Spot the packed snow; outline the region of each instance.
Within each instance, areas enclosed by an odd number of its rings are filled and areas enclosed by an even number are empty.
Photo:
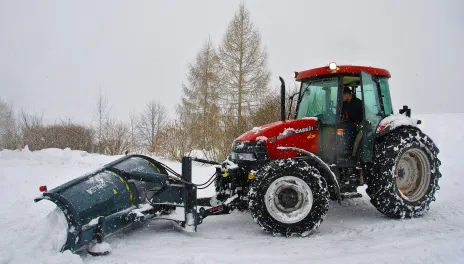
[[[112,247],[112,252],[107,256],[93,257],[87,254],[57,253],[66,235],[66,222],[64,216],[51,202],[45,201],[34,203],[33,199],[40,195],[38,186],[45,185],[50,189],[95,169],[120,157],[91,154],[82,151],[51,149],[32,152],[26,149],[14,151],[5,150],[0,152],[0,178],[2,183],[0,189],[0,233],[0,264],[13,263],[172,263],[382,263],[464,263],[464,206],[462,169],[459,165],[464,157],[464,114],[413,115],[424,122],[419,126],[432,138],[440,149],[441,169],[443,176],[440,181],[441,188],[436,195],[437,200],[431,204],[430,210],[421,218],[406,220],[395,220],[386,218],[371,205],[364,186],[359,188],[364,197],[343,201],[341,205],[332,202],[327,216],[317,231],[307,238],[287,238],[266,234],[254,222],[248,213],[234,212],[230,215],[212,216],[205,219],[195,233],[188,233],[171,221],[151,221],[104,240]],[[193,182],[204,183],[215,171],[215,167],[193,163]],[[204,190],[199,190],[199,196],[204,197],[214,194],[214,185]],[[160,160],[180,173],[181,163]]]
[[[98,217],[93,219],[86,225],[89,226],[96,226],[98,224],[100,217]]]
[[[260,127],[253,127],[251,131],[253,131],[255,134],[260,132],[261,131],[265,129],[266,128]]]
[[[418,123],[418,120],[413,118],[407,117],[406,115],[402,114],[396,114],[390,116],[386,118],[381,121],[377,128],[377,132],[381,132],[388,127],[391,129],[395,129],[396,127],[403,126],[408,126],[417,127]]]
[[[268,139],[268,138],[264,136],[260,136],[255,139],[258,141],[267,141]]]
[[[295,129],[291,127],[287,128],[283,129],[285,130],[278,136],[286,136],[295,132]]]

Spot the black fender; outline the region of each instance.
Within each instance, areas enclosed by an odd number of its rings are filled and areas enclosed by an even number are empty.
[[[292,151],[297,152],[303,155],[305,159],[309,164],[314,166],[318,169],[321,174],[328,182],[333,183],[333,187],[331,191],[332,191],[336,194],[338,202],[341,203],[340,185],[336,176],[330,168],[329,165],[322,160],[316,155],[312,153],[302,149],[291,147],[279,147],[276,149],[284,151]]]

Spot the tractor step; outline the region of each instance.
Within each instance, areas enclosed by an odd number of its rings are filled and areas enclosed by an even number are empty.
[[[362,194],[355,192],[344,192],[346,193],[341,193],[341,198],[344,199],[361,198],[362,196]]]

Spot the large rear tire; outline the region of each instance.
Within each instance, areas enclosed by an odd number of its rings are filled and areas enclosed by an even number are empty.
[[[253,181],[249,193],[249,209],[254,220],[259,225],[267,232],[277,235],[293,236],[294,235],[306,236],[319,227],[327,213],[329,205],[329,194],[327,184],[325,180],[317,169],[303,160],[287,159],[272,162],[257,172],[256,177]]]
[[[435,200],[435,193],[439,188],[438,181],[441,176],[439,171],[440,161],[437,156],[439,151],[432,140],[418,129],[404,127],[388,134],[377,140],[375,146],[374,163],[367,178],[367,183],[368,187],[366,192],[371,198],[371,203],[382,213],[391,218],[408,218],[417,217],[423,215],[429,208],[430,203]]]

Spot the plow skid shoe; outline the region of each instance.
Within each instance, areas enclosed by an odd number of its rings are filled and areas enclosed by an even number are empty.
[[[111,247],[108,243],[104,242],[100,243],[96,243],[89,247],[87,251],[90,255],[94,256],[98,256],[107,255],[111,252]]]

